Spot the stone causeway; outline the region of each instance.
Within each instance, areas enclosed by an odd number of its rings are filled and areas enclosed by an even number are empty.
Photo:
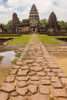
[[[26,46],[24,50],[18,60],[15,65],[14,64],[11,71],[11,75],[7,77],[4,81],[4,82],[0,88],[0,100],[67,100],[67,77],[62,71],[56,63],[49,54],[49,52],[47,50],[40,41],[36,34],[33,34],[30,40]]]

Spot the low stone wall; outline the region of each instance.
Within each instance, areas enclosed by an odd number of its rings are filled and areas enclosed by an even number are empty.
[[[52,36],[67,36],[67,29],[63,28],[59,28],[61,29],[45,29],[39,30],[39,33],[42,34],[46,34]]]

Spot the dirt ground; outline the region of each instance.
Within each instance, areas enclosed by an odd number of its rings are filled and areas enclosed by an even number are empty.
[[[65,74],[67,75],[67,52],[50,52],[50,54],[52,57],[56,62]]]
[[[67,75],[67,42],[59,40],[57,41],[59,41],[63,44],[59,45],[45,44],[46,43],[43,44],[46,48],[52,57],[56,62],[65,74]]]
[[[1,85],[5,79],[7,75],[7,73],[13,68],[10,66],[7,68],[1,67],[0,65],[0,87]]]

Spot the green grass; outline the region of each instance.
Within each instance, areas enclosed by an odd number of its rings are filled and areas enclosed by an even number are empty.
[[[3,76],[5,77],[9,76],[11,71],[7,71],[9,72],[3,72]]]
[[[15,58],[12,62],[12,64],[16,64],[16,63],[18,59],[19,58]]]
[[[8,43],[11,44],[15,44],[26,43],[27,44],[29,40],[32,35],[23,35],[14,40]]]
[[[67,36],[52,36],[50,37],[59,38],[67,38]]]
[[[0,52],[9,51],[13,50],[13,48],[9,48],[2,45],[0,45]]]
[[[39,35],[36,36],[38,36],[41,42],[46,43],[58,45],[62,44],[61,43],[55,39],[53,38],[55,37],[44,35],[37,34]]]
[[[5,39],[14,38],[18,38],[15,36],[16,37],[12,36],[6,37],[7,36],[3,37],[0,37],[0,39]]]
[[[20,57],[21,53],[18,53],[14,56],[19,57]]]

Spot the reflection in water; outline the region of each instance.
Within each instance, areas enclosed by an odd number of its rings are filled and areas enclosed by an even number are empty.
[[[13,51],[5,51],[7,52],[2,52],[1,51],[0,56],[4,56],[3,60],[1,62],[0,66],[3,67],[9,67],[11,65],[11,61],[15,59],[16,58],[15,55],[16,53]]]

